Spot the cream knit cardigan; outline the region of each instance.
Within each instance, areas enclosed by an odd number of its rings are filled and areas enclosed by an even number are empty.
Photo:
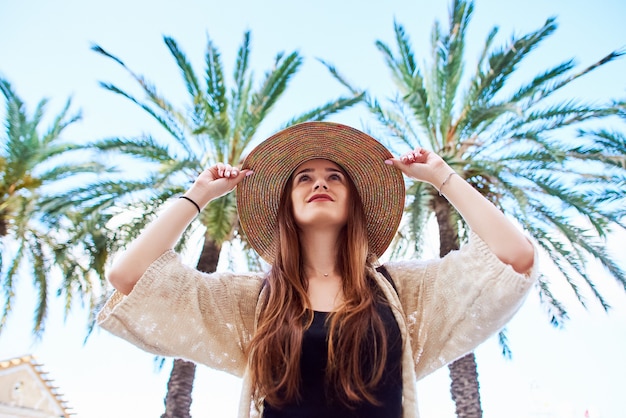
[[[485,340],[503,327],[520,307],[537,274],[535,266],[527,275],[519,274],[498,259],[478,236],[472,233],[468,244],[440,259],[420,261],[387,262],[385,266],[396,284],[397,292],[381,274],[374,272],[376,280],[391,304],[403,338],[403,418],[418,417],[416,382],[437,369],[472,351]],[[245,351],[254,333],[261,291],[262,274],[202,273],[183,264],[175,252],[167,251],[151,265],[128,296],[115,292],[100,312],[97,319],[100,326],[144,350],[158,355],[182,358],[239,376],[243,378],[239,418],[259,416],[251,402],[251,388]]]

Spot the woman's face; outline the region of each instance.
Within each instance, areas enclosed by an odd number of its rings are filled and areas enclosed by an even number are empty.
[[[292,190],[291,195],[294,218],[299,227],[335,227],[340,228],[345,225],[348,215],[349,190],[348,179],[344,171],[336,164],[328,160],[320,159],[305,161],[294,172],[292,180]]]

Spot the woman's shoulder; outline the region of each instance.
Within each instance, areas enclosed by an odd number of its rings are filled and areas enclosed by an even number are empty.
[[[222,289],[227,292],[247,292],[258,293],[266,276],[265,272],[241,272],[229,270],[207,273],[199,270],[174,251],[170,250],[157,259],[147,270],[137,284],[142,285],[149,285],[150,287],[173,286],[179,289],[184,282],[183,288],[191,288],[211,290]]]
[[[470,230],[469,239],[458,250],[454,250],[442,257],[435,256],[422,258],[413,258],[398,260],[394,259],[384,263],[384,265],[391,274],[404,275],[414,275],[415,273],[424,272],[433,268],[437,268],[440,264],[445,263],[451,268],[457,267],[462,269],[464,264],[468,259],[472,259],[477,262],[485,263],[491,265],[498,264],[498,261],[487,245],[474,233]]]
[[[434,259],[428,259],[424,260],[420,259],[408,259],[406,260],[390,260],[382,264],[381,267],[385,269],[394,280],[401,280],[405,278],[419,276],[425,273],[438,260]]]
[[[217,280],[227,285],[231,285],[235,287],[242,287],[260,290],[267,274],[263,272],[246,272],[224,271],[220,271],[218,272],[206,274],[207,280]]]

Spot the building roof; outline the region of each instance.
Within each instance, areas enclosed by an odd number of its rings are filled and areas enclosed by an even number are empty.
[[[0,361],[0,416],[15,417],[52,418],[69,418],[73,413],[56,386],[53,381],[43,369],[43,365],[37,362],[31,354],[26,356]]]

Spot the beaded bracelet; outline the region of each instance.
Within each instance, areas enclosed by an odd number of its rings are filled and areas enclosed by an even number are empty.
[[[184,195],[182,195],[178,197],[180,198],[178,199],[184,199],[192,203],[196,208],[199,215],[201,212],[201,210],[199,206],[195,201],[188,197]]]
[[[454,174],[458,174],[454,171],[448,174],[448,175],[442,183],[438,190],[440,196],[443,196],[441,192],[441,191],[446,184],[449,180]]]

